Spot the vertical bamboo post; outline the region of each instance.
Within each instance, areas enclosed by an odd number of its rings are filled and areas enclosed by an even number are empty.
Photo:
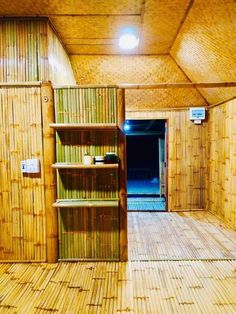
[[[119,174],[119,198],[120,202],[119,207],[120,238],[119,236],[120,254],[120,261],[128,261],[128,249],[127,226],[127,191],[126,182],[127,178],[126,163],[126,139],[125,135],[123,131],[123,127],[125,120],[125,98],[124,89],[117,89],[117,98],[118,102],[117,107],[117,123],[119,128],[118,131],[118,149],[120,161]]]
[[[54,112],[53,91],[52,87],[51,82],[41,84],[42,113],[43,129],[43,157],[44,161],[45,185],[45,199],[46,221],[46,232],[47,262],[57,262],[58,258],[58,236],[57,217],[57,213],[55,209],[51,206],[55,200],[56,196],[56,180],[55,171],[52,167],[52,165],[55,161],[55,143],[54,130],[50,128],[49,124],[54,122]]]

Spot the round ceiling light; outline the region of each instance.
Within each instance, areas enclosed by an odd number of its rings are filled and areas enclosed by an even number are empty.
[[[127,50],[131,50],[137,48],[139,43],[139,39],[135,34],[129,33],[124,33],[120,36],[119,41],[119,47],[122,49]]]

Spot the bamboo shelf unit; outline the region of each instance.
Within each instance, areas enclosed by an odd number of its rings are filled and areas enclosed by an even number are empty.
[[[54,89],[55,117],[55,123],[51,123],[50,127],[55,130],[56,142],[56,162],[51,166],[56,169],[57,179],[57,200],[51,205],[58,210],[59,260],[106,260],[123,261],[127,260],[127,218],[125,144],[125,137],[122,128],[124,120],[124,102],[123,91],[115,87],[61,87]],[[84,154],[95,156],[103,156],[108,152],[115,152],[119,158],[119,164],[96,164],[86,165],[82,164]]]

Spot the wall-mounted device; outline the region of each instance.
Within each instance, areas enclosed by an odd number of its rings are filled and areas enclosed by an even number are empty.
[[[190,120],[194,120],[192,121],[196,124],[201,124],[202,121],[206,119],[206,108],[204,107],[193,107],[189,109],[190,116]]]
[[[40,173],[40,160],[38,159],[29,159],[25,160],[22,160],[21,163],[21,172],[24,173]]]

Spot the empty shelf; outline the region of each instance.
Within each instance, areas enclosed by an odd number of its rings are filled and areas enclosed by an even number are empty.
[[[49,126],[57,130],[93,130],[91,129],[100,130],[115,130],[117,129],[117,125],[113,123],[102,124],[100,123],[90,124],[86,124],[68,123],[53,123]]]
[[[61,208],[74,207],[118,207],[119,203],[119,200],[117,199],[110,199],[98,200],[94,199],[88,200],[90,199],[84,200],[80,200],[60,199],[53,203],[53,207]]]

